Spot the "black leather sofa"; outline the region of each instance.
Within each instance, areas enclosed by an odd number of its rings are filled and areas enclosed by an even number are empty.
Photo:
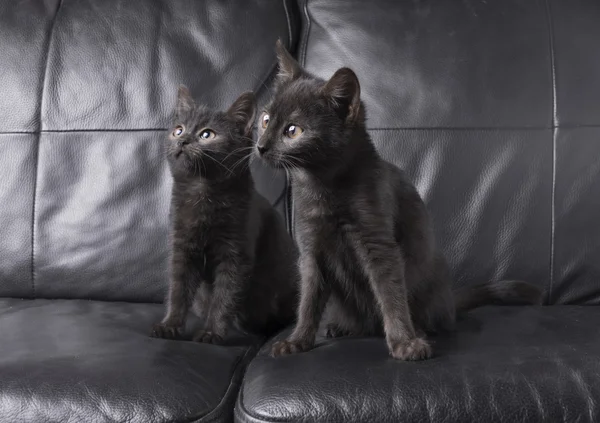
[[[0,422],[295,422],[600,422],[600,97],[600,3],[594,0],[368,1],[358,0],[245,1],[87,0],[0,0]],[[150,326],[161,317],[166,281],[167,214],[171,180],[160,150],[180,82],[188,85],[195,96],[212,107],[225,107],[243,90],[254,89],[265,102],[275,67],[274,42],[280,37],[309,71],[326,78],[342,65],[352,67],[360,78],[372,136],[383,158],[407,170],[423,195],[434,218],[437,236],[459,286],[504,278],[523,278],[547,290],[544,307],[483,307],[461,318],[457,332],[434,338],[435,358],[420,363],[399,362],[389,358],[382,338],[320,339],[314,351],[276,359],[267,355],[272,341],[234,335],[224,347],[149,338]],[[293,226],[286,175],[264,168],[258,161],[253,164],[257,186]]]

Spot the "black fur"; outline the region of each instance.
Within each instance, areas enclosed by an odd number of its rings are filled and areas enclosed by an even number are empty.
[[[433,354],[424,333],[454,328],[457,301],[453,293],[446,261],[436,250],[431,225],[423,200],[403,172],[380,158],[366,130],[365,108],[360,99],[360,85],[353,71],[347,68],[339,69],[327,82],[306,73],[278,42],[277,49],[280,68],[274,97],[259,119],[260,135],[256,152],[271,166],[286,168],[291,178],[297,242],[300,250],[301,294],[297,325],[288,340],[274,344],[272,352],[274,356],[308,350],[313,347],[318,326],[325,313],[327,336],[384,334],[392,357],[404,360],[426,359]],[[510,282],[483,285],[460,293],[459,308],[470,308],[492,302],[538,303],[542,295],[538,289],[523,282]]]
[[[178,338],[185,323],[188,311],[195,299],[194,310],[207,324],[193,337],[197,342],[222,343],[230,323],[237,323],[242,329],[263,334],[290,323],[294,316],[297,292],[296,249],[281,220],[265,199],[255,191],[248,163],[253,147],[251,136],[256,110],[254,95],[249,93],[242,94],[227,112],[215,112],[201,106],[196,106],[187,89],[180,87],[178,95],[175,124],[166,142],[166,154],[174,181],[171,204],[170,263],[170,280],[166,317],[153,327],[152,336],[166,338]]]

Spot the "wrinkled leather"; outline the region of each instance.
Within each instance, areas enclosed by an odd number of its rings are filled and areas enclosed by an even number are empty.
[[[406,2],[379,0],[372,2],[353,0],[341,2],[333,0],[324,1],[302,0],[305,9],[302,44],[299,55],[308,70],[328,79],[338,67],[349,66],[356,72],[361,83],[361,97],[367,106],[368,126],[372,128],[414,128],[449,127],[453,128],[548,127],[551,122],[552,98],[551,59],[544,1],[448,1],[441,4],[433,0]]]
[[[570,2],[548,0],[552,20],[555,74],[556,80],[556,104],[554,140],[556,153],[555,196],[555,225],[553,267],[554,276],[550,302],[565,304],[600,304],[600,225],[595,223],[600,215],[600,163],[599,159],[600,130],[600,52],[598,48],[600,37],[600,3],[596,1],[577,0]]]
[[[35,153],[37,138],[34,134],[12,134],[0,133],[0,235],[0,296],[11,296],[30,297],[32,292],[32,272],[31,251],[32,229],[31,221],[33,197],[35,186]]]
[[[600,415],[600,360],[600,340],[597,323],[600,319],[600,308],[580,306],[551,306],[547,307],[487,307],[474,311],[461,320],[455,333],[434,338],[434,358],[421,362],[400,362],[390,358],[383,338],[349,338],[333,341],[320,339],[316,349],[306,353],[277,358],[270,357],[267,353],[272,342],[268,343],[248,367],[235,412],[237,422],[282,422],[305,421],[336,422],[444,422],[448,423],[495,422],[597,422]]]
[[[600,55],[597,48],[600,35],[600,27],[597,22],[600,15],[600,3],[592,0],[576,0],[572,1],[548,0],[550,22],[553,32],[552,42],[554,57],[554,66],[556,81],[556,124],[561,127],[568,126],[600,126],[600,85],[597,78],[600,73]]]
[[[162,316],[162,305],[65,300],[34,300],[0,299],[0,422],[12,423],[31,422],[115,422],[231,421],[234,398],[246,364],[253,351],[242,343],[253,345],[251,341],[240,338],[230,341],[241,346],[217,346],[186,341],[168,341],[148,337],[149,327]]]
[[[522,279],[537,284],[541,289],[546,289],[550,276],[549,258],[551,250],[551,209],[548,203],[552,187],[552,150],[548,141],[552,130],[456,130],[434,129],[423,131],[392,129],[371,131],[372,137],[383,158],[405,170],[409,174],[424,198],[431,213],[437,240],[451,266],[456,287],[493,280]]]
[[[600,125],[596,127],[577,127],[557,128],[555,132],[556,154],[556,173],[555,190],[556,218],[554,242],[555,246],[554,263],[554,282],[551,293],[552,303],[600,305],[600,225],[595,223],[600,215],[600,163],[598,149],[600,142]],[[600,124],[600,105],[597,116]]]
[[[37,298],[78,298],[129,301],[162,302],[166,283],[167,216],[171,180],[162,159],[161,143],[170,122],[178,84],[186,84],[198,100],[214,108],[225,108],[244,90],[256,90],[261,97],[276,65],[273,43],[280,37],[291,49],[296,43],[297,20],[291,0],[271,2],[233,2],[211,1],[176,3],[165,1],[16,1],[2,0],[0,8],[0,86],[0,141],[4,154],[0,155],[3,237],[0,246],[0,295]],[[258,190],[284,213],[286,183],[281,172],[274,172],[257,162],[252,163]]]
[[[0,4],[0,81],[2,88],[2,95],[0,95],[0,133],[15,132],[32,132],[40,130],[40,100],[44,82],[49,36],[59,4],[61,0],[48,0],[40,1],[32,0],[15,2],[8,0],[3,0]]]

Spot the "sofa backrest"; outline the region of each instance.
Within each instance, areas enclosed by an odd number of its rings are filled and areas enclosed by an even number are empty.
[[[171,181],[161,153],[162,138],[168,125],[178,83],[187,83],[195,96],[213,107],[226,107],[242,90],[255,89],[264,99],[275,64],[273,44],[279,36],[291,47],[299,37],[298,59],[312,72],[327,79],[339,66],[351,66],[360,77],[371,135],[384,158],[406,170],[426,200],[434,219],[438,241],[450,262],[457,285],[504,278],[523,278],[548,289],[548,303],[600,304],[600,184],[600,25],[600,4],[592,0],[445,2],[299,0],[302,30],[299,34],[295,1],[232,1],[172,2],[162,0],[104,1],[49,0],[42,2],[1,0],[0,15],[0,262],[0,296],[145,301],[161,301],[166,285],[167,216]],[[254,162],[258,189],[282,209],[286,201],[284,178]]]
[[[194,96],[211,107],[224,108],[245,90],[262,91],[276,65],[274,46],[277,37],[292,47],[298,30],[291,1],[234,2],[217,0],[176,2],[161,0],[128,0],[79,1],[71,0],[19,1],[1,0],[0,13],[0,254],[0,296],[32,298],[81,298],[130,301],[162,301],[166,287],[167,227],[171,179],[161,153],[163,138],[171,119],[178,83],[187,84]],[[280,174],[256,168],[259,190],[272,201],[282,197],[285,184]]]
[[[371,134],[383,157],[407,171],[428,203],[440,245],[450,263],[457,285],[507,278],[522,278],[547,289],[549,303],[600,304],[600,149],[600,3],[593,0],[560,1],[556,0],[455,1],[333,0],[302,0],[303,32],[298,53],[299,60],[312,73],[328,79],[338,67],[350,66],[359,76]]]

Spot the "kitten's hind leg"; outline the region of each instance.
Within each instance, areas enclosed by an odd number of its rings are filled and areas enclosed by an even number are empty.
[[[203,326],[206,322],[208,311],[210,306],[210,302],[212,297],[212,286],[207,283],[201,283],[196,293],[192,308],[192,312],[200,319]]]
[[[329,339],[336,338],[345,337],[349,337],[354,335],[352,331],[349,329],[339,325],[338,323],[328,323],[325,328],[325,337]]]
[[[358,322],[357,317],[360,313],[356,310],[352,310],[347,304],[343,304],[340,300],[332,295],[332,296],[327,306],[324,319],[325,323],[324,334],[326,338],[334,338],[350,336],[357,336],[363,333],[362,325]]]

